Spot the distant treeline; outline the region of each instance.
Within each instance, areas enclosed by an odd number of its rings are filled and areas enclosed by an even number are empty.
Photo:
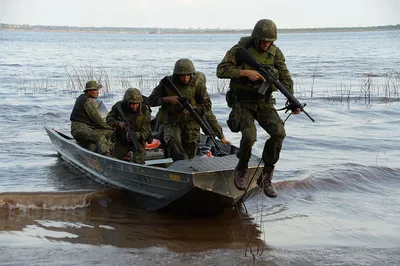
[[[120,33],[143,34],[166,34],[205,33],[237,33],[250,34],[253,29],[222,29],[218,28],[212,29],[190,28],[186,29],[180,28],[162,28],[130,27],[88,27],[66,26],[56,26],[34,25],[28,25],[8,24],[0,23],[0,30],[9,30],[32,31],[48,31],[71,32],[99,32]],[[397,30],[400,30],[400,24],[392,25],[368,27],[348,27],[326,28],[310,28],[288,29],[278,29],[278,32],[284,33],[317,32],[330,32],[365,31]]]

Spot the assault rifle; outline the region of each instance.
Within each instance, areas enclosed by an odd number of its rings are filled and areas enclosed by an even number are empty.
[[[293,111],[298,108],[307,115],[312,122],[316,121],[304,110],[305,104],[301,104],[288,90],[278,79],[278,74],[274,72],[272,68],[268,66],[265,66],[257,62],[252,56],[245,48],[241,47],[237,53],[237,60],[245,62],[251,66],[262,75],[265,81],[261,86],[258,92],[264,96],[268,90],[271,90],[270,85],[272,84],[288,99],[288,103],[282,110],[289,110]]]
[[[183,108],[189,111],[189,112],[200,126],[203,131],[213,142],[218,152],[220,152],[220,148],[219,144],[216,140],[214,135],[209,125],[198,113],[195,109],[181,93],[178,89],[167,76],[161,80],[161,84],[173,90],[178,97],[179,97],[179,101]]]
[[[121,116],[125,125],[125,127],[128,133],[132,143],[131,150],[133,154],[133,156],[131,156],[131,162],[134,157],[136,153],[140,153],[140,148],[135,135],[134,134],[131,130],[131,126],[129,121],[126,117],[122,109],[121,104],[117,104],[116,106],[117,110]]]

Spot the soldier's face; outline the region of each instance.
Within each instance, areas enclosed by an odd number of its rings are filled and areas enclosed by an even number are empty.
[[[129,106],[132,111],[135,112],[137,111],[139,107],[139,103],[129,103]]]
[[[96,98],[94,99],[98,98],[99,94],[99,90],[89,90],[88,92],[87,90],[87,94],[92,98]]]
[[[267,51],[273,42],[269,41],[259,40],[259,45],[261,50],[263,51]]]
[[[189,75],[179,75],[179,77],[183,84],[188,85],[186,84],[190,84],[189,83],[191,76]]]

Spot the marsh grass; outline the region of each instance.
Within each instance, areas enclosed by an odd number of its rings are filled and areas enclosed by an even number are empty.
[[[294,80],[294,87],[295,89],[294,94],[296,98],[303,98],[307,97],[308,92],[307,91],[307,86],[305,84],[303,79],[297,78],[295,79]],[[311,91],[310,94],[311,95],[312,95]]]
[[[319,58],[318,56],[316,63],[313,73],[312,77],[312,81],[310,93],[310,97],[313,97],[314,93],[314,86],[317,70],[318,68]]]
[[[62,67],[65,73],[62,75],[58,74],[50,78],[37,75],[32,69],[20,84],[18,84],[20,93],[25,94],[30,94],[53,93],[56,95],[75,97],[84,91],[86,82],[90,80],[95,80],[104,86],[101,90],[101,98],[105,101],[116,101],[121,97],[127,88],[135,87],[144,92],[150,93],[153,88],[157,86],[161,78],[168,74],[161,74],[154,72],[145,71],[144,69],[138,69],[127,71],[123,71],[120,69],[108,69],[103,66],[99,66],[95,67],[90,64],[84,64],[78,67],[63,62]]]
[[[103,66],[94,67],[90,63],[77,67],[63,62],[62,67],[66,73],[65,77],[56,76],[52,79],[47,76],[43,76],[37,75],[32,69],[20,86],[20,91],[25,94],[36,94],[50,91],[57,94],[75,97],[84,91],[85,83],[89,80],[95,80],[103,85],[102,98],[106,101],[114,101],[118,100],[127,88],[134,87],[139,89],[146,95],[150,94],[153,88],[157,86],[164,75],[170,75],[170,69],[158,70],[138,69],[129,71],[118,69],[110,76],[111,69],[107,69]],[[366,74],[364,78],[351,82],[341,81],[339,85],[335,88],[325,88],[322,92],[321,98],[325,101],[342,104],[343,105],[353,103],[362,104],[369,107],[375,102],[396,102],[400,101],[400,74],[393,69],[384,76],[378,76],[370,74]],[[312,77],[311,84],[306,82],[298,77],[294,77],[295,97],[299,99],[311,97],[315,97],[315,91],[314,87],[315,83],[318,63],[317,61]],[[225,93],[229,88],[229,79],[219,79],[214,75],[210,75],[207,80],[207,86],[209,93]]]
[[[352,102],[364,105],[368,107],[372,106],[374,102],[384,103],[399,102],[400,100],[400,74],[393,71],[381,77],[368,74],[362,79],[359,80],[356,84],[341,82],[340,86],[335,89],[334,91],[326,89],[325,90],[323,98],[326,101],[335,102],[348,105]]]
[[[96,69],[90,65],[83,65],[78,69],[71,65],[71,66],[64,63],[63,66],[64,69],[67,74],[69,82],[66,90],[74,93],[78,91],[82,92],[84,90],[86,82],[90,80],[95,80],[99,83],[103,85],[103,89],[106,94],[110,93],[111,86],[111,82],[109,76],[107,72],[103,66],[101,66]]]

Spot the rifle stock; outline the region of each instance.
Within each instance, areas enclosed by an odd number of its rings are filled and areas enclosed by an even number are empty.
[[[136,137],[131,130],[131,126],[129,121],[126,117],[122,109],[121,104],[117,104],[116,106],[117,110],[123,119],[126,126],[127,131],[132,142],[131,150],[133,154],[133,158],[136,154],[136,153],[140,153],[140,147],[137,141]]]
[[[214,134],[206,121],[202,119],[195,109],[181,93],[178,88],[174,85],[170,79],[169,80],[167,76],[161,80],[161,84],[173,90],[175,94],[179,97],[179,101],[183,108],[189,111],[189,112],[200,126],[205,134],[212,140],[215,145],[215,148],[219,151],[220,151],[220,147],[218,142],[216,140]]]
[[[264,66],[257,62],[249,52],[245,48],[241,47],[237,53],[237,59],[245,62],[251,66],[257,71],[264,77],[266,83],[270,84],[274,84],[277,89],[288,99],[289,105],[284,108],[285,109],[290,110],[288,109],[294,110],[298,108],[307,115],[312,122],[316,121],[304,110],[305,104],[301,104],[278,79],[278,75],[274,72],[272,68],[267,66]],[[265,95],[266,89],[262,89],[264,90],[258,91],[263,95]]]

